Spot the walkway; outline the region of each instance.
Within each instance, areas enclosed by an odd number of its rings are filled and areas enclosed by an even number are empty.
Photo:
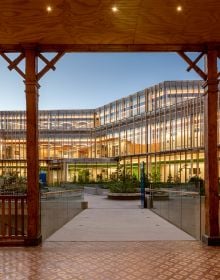
[[[207,247],[196,241],[149,241],[147,242],[45,242],[42,247],[32,248],[1,248],[0,253],[0,279],[3,280],[197,280],[220,280],[220,247]]]
[[[107,199],[106,196],[88,195],[84,199],[88,201],[89,209],[83,211],[72,220],[51,236],[47,241],[138,241],[161,240],[195,240],[192,237],[147,209],[140,209],[140,203],[138,200],[132,201],[116,201]]]
[[[208,247],[197,241],[167,241],[157,240],[157,241],[111,242],[44,242],[42,246],[29,248],[0,248],[0,279],[3,280],[197,280],[220,280],[220,247]],[[116,202],[106,201],[97,197],[92,196],[88,197],[91,208],[82,212],[84,219],[78,216],[81,224],[84,229],[80,231],[85,238],[85,229],[89,229],[91,234],[91,229],[101,233],[101,226],[94,218],[94,214],[99,217],[99,221],[107,221],[114,216],[114,220],[122,221],[121,228],[123,228],[126,222],[119,218],[118,211],[122,214],[124,210],[129,211],[129,215],[123,216],[128,223],[125,229],[137,233],[134,229],[137,224],[140,228],[147,229],[142,225],[147,223],[157,236],[164,236],[164,230],[168,228],[157,216],[153,215],[147,210],[143,210],[138,208],[137,202],[127,202],[123,203],[125,209],[120,209],[122,203]],[[169,225],[173,238],[175,238],[174,231],[177,232],[175,227]],[[94,227],[88,223],[89,218],[93,216]],[[69,233],[65,228],[71,228],[69,223],[63,228],[63,232]],[[139,216],[138,222],[133,220]],[[76,223],[71,225],[77,229]],[[57,232],[51,239],[55,239]],[[132,219],[128,218],[132,213]],[[60,232],[60,238],[64,236]],[[137,238],[141,238],[138,234]],[[131,225],[128,224],[132,221]]]

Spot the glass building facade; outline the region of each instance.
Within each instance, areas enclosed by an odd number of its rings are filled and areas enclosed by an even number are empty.
[[[96,109],[78,110],[52,110],[39,112],[39,148],[40,172],[46,174],[47,183],[53,184],[65,181],[73,182],[102,181],[108,180],[114,175],[118,161],[124,165],[126,172],[139,177],[139,170],[140,162],[146,162],[146,174],[157,173],[161,181],[171,180],[175,182],[186,182],[193,176],[204,177],[204,92],[201,81],[166,81],[123,98],[112,102]],[[1,111],[0,116],[0,176],[6,176],[11,173],[26,177],[26,142],[25,138],[26,128],[26,117],[24,111]]]

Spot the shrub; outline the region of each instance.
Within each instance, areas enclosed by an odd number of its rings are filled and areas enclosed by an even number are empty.
[[[133,193],[137,192],[137,188],[138,189],[137,185],[132,182],[133,181],[128,180],[126,181],[120,181],[112,182],[109,186],[109,188],[110,192],[115,193]]]
[[[204,180],[201,178],[197,176],[194,176],[190,178],[188,182],[189,183],[194,184],[197,191],[200,191],[200,195],[204,195],[205,193]]]
[[[125,176],[119,178],[118,180],[110,182],[109,184],[109,188],[110,192],[115,193],[133,193],[137,192],[139,187],[140,187],[140,184],[136,177],[136,176],[125,175]]]

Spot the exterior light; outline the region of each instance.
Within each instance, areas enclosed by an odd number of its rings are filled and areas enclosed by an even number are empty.
[[[115,5],[114,7],[113,5],[112,10],[114,13],[118,12],[118,9]]]
[[[178,11],[176,12],[181,12],[182,10],[182,6],[177,6],[176,10]]]
[[[48,13],[52,12],[52,8],[49,4],[46,8],[46,10]]]

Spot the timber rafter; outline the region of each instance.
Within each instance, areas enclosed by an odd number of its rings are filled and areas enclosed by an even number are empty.
[[[40,71],[36,73],[36,79],[37,83],[51,68],[54,72],[56,70],[55,65],[58,61],[65,53],[66,52],[61,51],[56,53],[54,57],[50,60],[47,59],[42,53],[38,52],[37,55],[38,59],[42,59],[40,60],[43,61],[45,65]],[[0,54],[4,60],[8,63],[8,68],[11,72],[11,70],[15,70],[24,80],[26,79],[26,75],[25,74],[19,65],[25,57],[25,53],[24,52],[20,52],[17,57],[13,60],[8,56],[8,54],[2,51],[0,51]]]
[[[189,65],[187,69],[188,72],[192,70],[192,69],[200,76],[203,81],[206,81],[207,79],[207,74],[205,69],[201,69],[197,64],[199,61],[207,55],[207,52],[201,52],[193,61],[185,52],[181,51],[182,52],[178,52],[179,56],[182,57],[185,62]],[[217,78],[219,78],[220,76],[220,72],[217,73]],[[219,52],[218,58],[220,58],[220,54]]]
[[[50,62],[45,56],[43,56],[40,52],[38,55],[39,58],[46,64],[44,68],[39,72],[38,71],[37,78],[38,82],[51,68],[54,72],[55,70],[56,69],[54,65],[55,65],[58,60],[66,53],[62,52],[58,52]]]
[[[37,44],[37,50],[42,53],[51,52],[63,52],[67,53],[78,52],[201,52],[206,51],[208,47],[206,43],[196,44],[191,43],[189,44],[125,44],[127,43],[121,44],[97,44],[92,44]],[[6,53],[23,52],[23,44],[0,44],[0,50]],[[216,49],[220,49],[220,43],[209,43]]]
[[[24,73],[18,65],[19,65],[19,64],[25,57],[24,53],[20,53],[16,59],[12,60],[10,59],[8,55],[3,52],[0,52],[0,54],[5,61],[9,64],[8,68],[10,71],[14,69],[21,77],[25,79],[25,75]]]

